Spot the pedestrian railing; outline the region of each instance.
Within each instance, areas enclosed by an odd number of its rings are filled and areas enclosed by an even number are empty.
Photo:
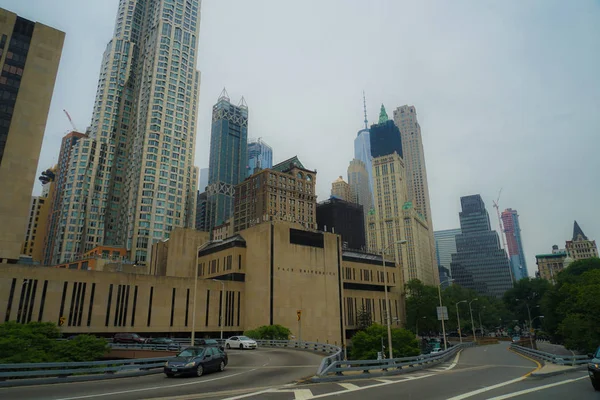
[[[590,359],[585,355],[574,355],[570,356],[564,355],[558,355],[535,350],[512,343],[510,347],[514,350],[520,353],[527,355],[552,363],[560,365],[569,365],[573,366],[585,364],[589,363]]]
[[[441,352],[423,355],[390,359],[372,360],[349,360],[345,361],[339,360],[332,361],[329,365],[319,369],[317,376],[321,377],[332,374],[338,375],[342,375],[346,372],[358,372],[369,373],[374,370],[383,371],[398,370],[406,368],[410,368],[419,367],[428,364],[438,363],[443,361],[455,354],[461,349],[475,345],[475,343],[470,342],[453,346],[446,350]]]

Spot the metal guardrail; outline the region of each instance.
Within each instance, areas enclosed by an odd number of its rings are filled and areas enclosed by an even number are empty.
[[[425,364],[440,362],[455,354],[461,349],[476,345],[471,342],[456,345],[446,350],[437,353],[408,357],[390,359],[374,360],[349,360],[345,361],[339,360],[334,361],[324,368],[319,368],[317,376],[322,377],[329,374],[341,375],[345,372],[356,371],[362,371],[367,374],[372,370],[379,370],[388,371],[392,369],[402,369],[405,367],[412,367],[421,366]]]
[[[585,355],[580,355],[566,356],[553,354],[540,351],[514,344],[511,344],[510,347],[514,350],[523,354],[538,358],[548,362],[560,365],[569,365],[573,366],[585,364],[589,363],[590,359]]]

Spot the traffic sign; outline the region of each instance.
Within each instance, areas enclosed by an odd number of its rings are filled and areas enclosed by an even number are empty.
[[[439,307],[440,306],[436,307],[437,315],[437,319],[441,321],[442,319],[442,315],[444,320],[449,320],[447,306]]]
[[[302,310],[297,310],[297,321],[300,321],[301,319]]]

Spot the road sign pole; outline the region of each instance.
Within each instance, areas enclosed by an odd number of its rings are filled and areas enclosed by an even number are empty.
[[[302,340],[302,336],[301,327],[302,326],[301,321],[301,316],[302,312],[301,310],[297,310],[298,331],[298,340],[301,344]]]

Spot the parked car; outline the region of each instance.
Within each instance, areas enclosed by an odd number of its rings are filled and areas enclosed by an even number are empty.
[[[167,348],[167,350],[179,350],[181,346],[180,345],[180,344],[169,338],[149,338],[146,340],[146,344],[163,346]]]
[[[135,333],[118,333],[114,335],[113,339],[113,343],[128,343],[141,344],[145,343],[146,339]]]
[[[228,357],[225,352],[216,347],[205,347],[196,346],[189,347],[180,352],[177,356],[165,363],[164,370],[165,375],[170,378],[179,375],[192,375],[200,377],[206,372],[213,371],[223,371],[228,363]]]
[[[225,348],[221,345],[219,343],[216,339],[195,339],[194,341],[194,345],[199,346],[206,346],[217,347],[221,349],[222,351]]]
[[[589,354],[589,356],[592,360],[588,365],[588,373],[593,387],[596,391],[600,391],[600,348],[599,346],[595,353],[596,354]]]
[[[225,348],[229,349],[231,348],[248,349],[256,349],[257,345],[256,341],[245,336],[235,336],[226,340]]]

